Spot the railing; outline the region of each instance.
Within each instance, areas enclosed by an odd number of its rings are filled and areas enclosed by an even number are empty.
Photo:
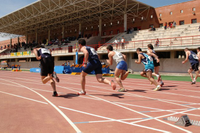
[[[158,47],[168,47],[183,46],[187,47],[192,46],[197,46],[198,48],[198,44],[200,47],[200,35],[195,35],[197,36],[187,36],[181,37],[165,38],[161,38],[159,39],[159,43]],[[147,45],[151,43],[151,44],[155,45],[157,39],[149,39],[151,40],[146,40],[132,41],[124,42],[124,47],[121,42],[119,43],[113,43],[97,44],[89,45],[87,46],[94,47],[97,51],[102,52],[100,51],[105,51],[107,46],[109,45],[113,45],[114,47],[114,49],[122,50],[129,49],[135,49],[139,47],[142,48],[147,48]],[[53,55],[58,54],[64,54],[75,53],[77,49],[76,44],[62,48],[55,48],[52,52]],[[11,57],[11,56],[12,55],[8,54],[3,53],[5,54],[0,54],[0,58]],[[30,55],[32,58],[33,54],[33,53],[31,53]],[[15,56],[18,57],[24,57],[22,56]]]

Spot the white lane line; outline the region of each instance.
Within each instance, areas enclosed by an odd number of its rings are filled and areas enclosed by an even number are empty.
[[[69,108],[61,106],[59,106],[60,108],[72,111],[84,114],[96,117],[106,119],[112,121],[114,121],[126,124],[130,125],[134,125],[135,126],[144,128],[149,129],[156,131],[159,131],[165,133],[170,133],[170,132],[158,129],[150,127],[140,125],[136,124],[130,124],[129,122],[121,121],[123,120],[118,120],[111,118],[106,117],[94,114],[81,111]]]
[[[0,84],[6,85],[9,86],[18,87],[20,87],[15,85],[4,83],[0,82]]]
[[[30,89],[30,88],[25,86],[21,84],[10,81],[7,82],[9,82],[23,87],[35,93],[41,97],[45,100],[59,112],[65,119],[74,129],[77,133],[82,133],[78,128],[65,114],[56,106],[46,98],[44,96],[37,92],[32,89]],[[8,80],[0,79],[6,81]]]
[[[190,109],[192,110],[188,110],[180,112],[176,112],[169,114],[156,117],[152,118],[155,119],[161,118],[174,115],[182,113],[185,113],[191,111],[198,110],[196,109]],[[135,121],[131,123],[137,123],[147,121],[149,120],[141,120],[139,121]]]
[[[111,120],[99,120],[97,121],[87,121],[90,123],[99,123],[110,122],[114,122]],[[115,119],[118,120],[124,121],[133,120],[139,120],[143,118],[128,118],[126,119]]]
[[[37,100],[25,97],[18,95],[13,94],[1,91],[0,92],[1,93],[13,96],[20,98],[21,98],[32,101],[44,104],[48,104],[48,103]]]
[[[105,102],[115,105],[128,110],[142,115],[149,117],[151,117],[151,116],[141,113],[137,111],[131,109],[123,106],[109,101],[95,96],[89,95],[90,96],[95,98],[100,99]],[[189,131],[174,125],[166,122],[158,119],[157,118],[153,118],[156,120],[162,123],[166,124],[170,126],[178,129],[188,133],[191,133],[191,131]]]

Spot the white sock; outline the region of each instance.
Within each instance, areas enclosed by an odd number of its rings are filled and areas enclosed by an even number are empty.
[[[196,81],[195,77],[193,81],[196,82]]]
[[[156,74],[157,80],[159,77],[160,76]]]

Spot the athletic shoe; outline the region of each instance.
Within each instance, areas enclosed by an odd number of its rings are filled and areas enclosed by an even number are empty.
[[[59,82],[59,79],[55,71],[52,75],[53,79],[54,77],[56,81]]]
[[[86,95],[86,92],[82,91],[81,91],[76,94],[80,95]]]
[[[196,81],[192,81],[191,84],[191,85],[196,84]]]
[[[159,74],[158,81],[159,82],[161,78],[161,77]]]
[[[133,70],[129,68],[128,71],[130,73],[134,73],[134,71]]]
[[[116,88],[116,86],[113,80],[109,81],[111,82],[112,89],[115,90]]]
[[[161,89],[161,86],[159,85],[153,90],[156,91],[157,91]]]
[[[55,91],[54,91],[52,96],[57,97],[58,95],[59,94]]]
[[[160,85],[162,87],[164,85],[163,81]]]
[[[126,92],[126,89],[122,88],[121,88],[117,91],[120,92]]]

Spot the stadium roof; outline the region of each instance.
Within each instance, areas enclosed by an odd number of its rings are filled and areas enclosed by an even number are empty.
[[[40,0],[20,9],[1,18],[0,19],[0,32],[21,35],[25,35],[29,33],[33,33],[37,30],[38,31],[45,31],[50,28],[50,29],[63,26],[68,27],[81,23],[88,24],[88,25],[95,22],[97,25],[99,22],[99,18],[111,22],[116,19],[121,20],[123,19],[123,15],[126,11],[126,13],[134,18],[138,17],[142,17],[143,12],[148,11],[152,7],[143,3],[139,2],[136,0]]]

